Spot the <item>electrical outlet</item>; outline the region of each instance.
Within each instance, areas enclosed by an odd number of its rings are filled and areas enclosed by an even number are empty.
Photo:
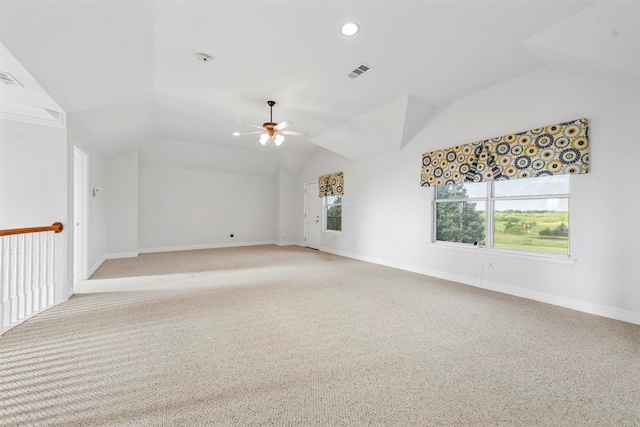
[[[488,262],[487,264],[486,262],[487,269],[489,270],[493,270],[493,264],[492,262]]]

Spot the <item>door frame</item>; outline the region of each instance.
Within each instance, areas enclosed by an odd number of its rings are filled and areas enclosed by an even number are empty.
[[[304,231],[304,246],[310,248],[320,250],[320,243],[322,232],[322,198],[318,197],[310,197],[309,200],[315,200],[314,207],[317,211],[317,218],[315,222],[311,223],[308,222],[307,213],[307,193],[308,187],[310,191],[316,190],[317,192],[318,181],[304,182]],[[308,232],[308,224],[315,224],[316,229],[317,241],[313,242],[308,239],[310,236]]]
[[[88,261],[88,187],[88,154],[80,147],[74,144],[73,149],[73,246],[73,281],[74,285],[80,281],[87,279]]]

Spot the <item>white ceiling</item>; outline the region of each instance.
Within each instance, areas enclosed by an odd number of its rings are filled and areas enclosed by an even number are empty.
[[[270,1],[21,1],[0,0],[0,40],[106,157],[139,147],[142,159],[151,163],[203,168],[212,167],[270,173],[280,164],[294,170],[320,146],[356,160],[400,150],[438,109],[465,96],[550,65],[635,78],[640,76],[640,7],[638,2],[588,1]],[[280,148],[258,145],[256,135],[235,137],[231,133],[254,130],[237,120],[258,124],[269,120],[268,100],[275,99],[274,122],[293,121],[290,129],[310,132],[309,138],[288,137]],[[341,35],[338,28],[347,21],[358,22],[361,32],[350,39]],[[362,62],[374,67],[353,81],[346,75]],[[2,59],[0,70],[12,72],[13,62]],[[195,58],[200,51],[214,58],[205,64]]]

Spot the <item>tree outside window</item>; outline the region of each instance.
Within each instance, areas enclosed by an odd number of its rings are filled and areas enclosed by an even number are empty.
[[[484,244],[485,240],[486,220],[486,202],[482,201],[469,201],[467,191],[464,184],[451,184],[453,185],[442,186],[437,188],[437,195],[439,199],[446,199],[448,200],[436,203],[436,240],[443,241],[472,244],[477,243]]]
[[[330,231],[342,231],[341,223],[342,203],[342,196],[325,196],[325,207],[324,212],[325,216],[324,221],[325,226],[325,230]]]

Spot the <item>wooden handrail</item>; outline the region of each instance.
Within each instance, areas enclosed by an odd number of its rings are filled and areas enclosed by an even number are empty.
[[[50,226],[35,227],[12,229],[0,230],[0,236],[12,235],[19,234],[33,233],[38,232],[53,231],[56,233],[60,233],[64,228],[62,223],[58,222],[55,222]]]

